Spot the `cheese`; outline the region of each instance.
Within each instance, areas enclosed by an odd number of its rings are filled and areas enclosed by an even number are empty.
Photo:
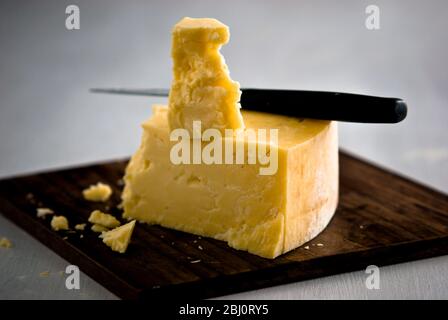
[[[88,189],[83,190],[83,197],[87,200],[97,202],[103,202],[107,201],[110,197],[112,193],[112,189],[109,185],[99,182],[95,185],[91,185]]]
[[[87,224],[83,223],[81,224],[77,224],[75,225],[75,229],[78,230],[83,231],[85,229],[86,225]]]
[[[44,272],[40,272],[39,275],[41,277],[47,277],[51,274],[50,273],[49,271],[42,271]]]
[[[159,106],[154,108],[152,117],[143,124],[144,129],[141,146],[133,156],[126,170],[124,191],[122,195],[125,217],[226,241],[233,248],[245,250],[263,257],[272,258],[295,248],[315,237],[329,222],[336,208],[338,196],[338,155],[337,128],[335,122],[312,120],[303,120],[252,112],[243,112],[247,129],[278,128],[278,146],[270,145],[271,151],[278,150],[278,169],[275,175],[259,175],[260,164],[230,165],[208,165],[204,164],[174,165],[170,160],[170,150],[175,142],[169,141],[170,131],[166,107]],[[244,144],[256,143],[245,140]]]
[[[222,130],[227,129],[238,129],[244,127],[243,119],[241,115],[239,102],[240,96],[239,83],[230,79],[228,69],[223,58],[219,52],[220,47],[229,41],[229,30],[227,26],[214,19],[200,19],[184,18],[173,27],[172,35],[173,79],[169,99],[169,111],[168,118],[171,129],[180,128],[186,128],[192,135],[193,129],[193,120],[201,120],[203,129],[214,128]]]
[[[124,253],[126,251],[131,239],[132,234],[135,226],[135,220],[112,230],[102,233],[100,236],[105,244],[110,247],[114,251],[116,251],[120,253]]]
[[[226,241],[233,248],[243,250],[267,258],[274,258],[308,242],[324,229],[335,212],[338,199],[338,147],[336,122],[289,118],[283,116],[244,111],[241,116],[238,103],[240,86],[229,78],[228,71],[219,52],[219,47],[228,41],[229,34],[226,26],[213,19],[196,19],[184,18],[173,29],[172,54],[174,65],[174,76],[169,99],[169,106],[154,106],[152,117],[143,124],[143,134],[140,146],[127,166],[124,179],[125,185],[122,196],[124,210],[123,217]],[[171,135],[176,129],[186,129],[188,136],[186,143],[193,151],[193,160],[196,154],[194,150],[210,150],[202,147],[205,142],[195,138],[195,132],[210,129],[224,134],[213,139],[213,143],[226,146],[244,146],[243,164],[231,161],[223,163],[194,161],[190,164],[173,161],[171,152],[177,145],[177,141],[171,141]],[[249,156],[249,149],[276,156],[276,170],[268,174],[262,174],[262,161]],[[251,132],[259,132],[263,130],[278,132],[278,141],[263,139],[247,139]],[[197,130],[193,123],[200,119],[201,129]],[[235,134],[227,135],[227,129],[238,129]]]
[[[51,221],[51,225],[52,229],[56,231],[63,230],[67,230],[69,229],[68,222],[67,218],[64,216],[53,216],[53,217]]]
[[[101,233],[108,231],[109,231],[109,229],[103,226],[98,224],[95,224],[91,226],[91,230],[94,232]]]
[[[102,212],[98,210],[94,210],[90,215],[88,219],[88,221],[94,224],[97,224],[107,228],[114,228],[120,226],[121,223],[113,216],[109,214],[105,213]]]
[[[54,213],[54,211],[48,208],[37,208],[37,217],[44,219],[47,215],[53,215]]]
[[[0,247],[9,249],[10,248],[12,247],[12,242],[8,239],[4,237],[3,237],[1,238],[0,239]]]

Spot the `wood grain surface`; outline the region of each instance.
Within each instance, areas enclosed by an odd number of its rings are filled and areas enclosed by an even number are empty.
[[[88,228],[84,231],[53,231],[50,227],[50,217],[42,219],[36,217],[36,207],[47,207],[68,218],[72,229],[76,223],[85,223],[92,209],[101,209],[120,217],[120,211],[117,207],[120,201],[121,180],[127,160],[0,180],[0,211],[6,216],[64,258],[77,265],[85,272],[114,293],[123,298],[197,297],[201,298],[212,297],[365,268],[369,264],[384,265],[441,255],[448,253],[448,196],[440,193],[367,163],[341,151],[340,156],[340,200],[338,209],[328,228],[308,244],[274,260],[269,260],[230,248],[223,242],[146,224],[138,224],[127,252],[123,255],[113,252],[98,239],[98,235]],[[115,191],[108,203],[93,203],[84,201],[81,192],[84,188],[99,181],[110,184]]]

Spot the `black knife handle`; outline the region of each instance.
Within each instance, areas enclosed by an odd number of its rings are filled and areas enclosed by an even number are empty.
[[[287,116],[305,118],[341,121],[365,123],[396,123],[401,121],[407,116],[407,105],[402,99],[393,98],[379,97],[346,93],[290,90],[260,89],[242,89],[241,101],[240,102],[243,109],[248,110],[279,114]]]

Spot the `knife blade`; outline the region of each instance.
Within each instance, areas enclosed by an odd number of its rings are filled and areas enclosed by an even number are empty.
[[[397,123],[405,119],[407,114],[407,105],[403,100],[398,98],[382,97],[349,93],[321,91],[266,89],[242,88],[242,93],[240,103],[243,109],[282,115],[292,117],[351,122],[366,123]],[[89,92],[146,96],[168,97],[169,93],[169,89],[137,89],[115,88],[92,88]]]

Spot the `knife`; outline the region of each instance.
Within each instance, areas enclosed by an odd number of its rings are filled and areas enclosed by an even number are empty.
[[[319,91],[264,89],[242,88],[240,103],[243,109],[247,110],[263,112],[293,117],[364,123],[397,123],[405,119],[407,112],[407,105],[402,99],[396,98],[372,96],[348,93]],[[92,88],[89,92],[149,96],[167,97],[169,94],[169,89],[134,89]]]

